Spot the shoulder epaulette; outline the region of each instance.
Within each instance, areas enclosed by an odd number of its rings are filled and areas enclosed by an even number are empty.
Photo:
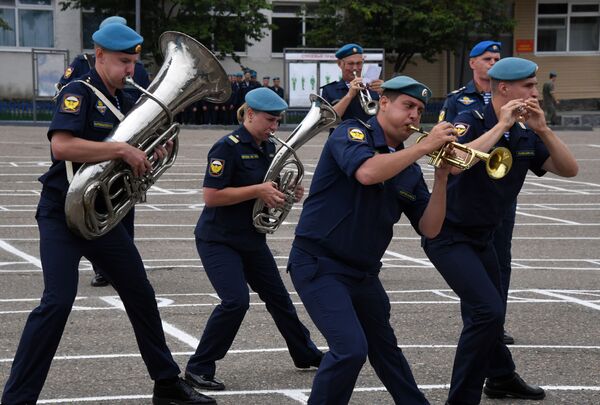
[[[358,118],[355,119],[367,129],[370,130],[372,130],[372,126],[369,124],[365,122]]]
[[[476,118],[482,120],[484,119],[483,113],[475,109],[474,109],[470,111],[472,112],[472,113],[475,117]]]
[[[232,134],[228,136],[228,139],[235,144],[239,143],[240,141],[238,136]]]
[[[458,93],[464,90],[465,88],[466,90],[466,86],[464,86],[460,88],[453,91],[448,94],[449,95],[453,95]]]

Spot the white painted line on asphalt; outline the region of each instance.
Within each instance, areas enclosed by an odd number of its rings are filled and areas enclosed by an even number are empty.
[[[57,356],[53,357],[53,361],[70,361],[125,358],[139,358],[142,356],[138,353],[115,353],[111,354],[100,354]],[[600,346],[570,345],[511,345],[510,349],[539,350],[543,349],[550,350],[596,351],[600,350]],[[287,347],[279,348],[240,349],[232,349],[227,352],[228,355],[260,354],[269,353],[285,353],[289,351]],[[455,344],[415,344],[407,345],[399,344],[398,347],[405,349],[454,349],[458,346]],[[194,354],[194,351],[171,352],[172,356],[182,356],[186,357]],[[0,363],[12,363],[13,358],[0,358]],[[319,350],[328,351],[328,346],[319,346]]]
[[[194,349],[196,349],[199,343],[198,339],[169,323],[163,320],[162,319],[162,324],[164,332],[174,337],[180,341],[188,345]],[[126,311],[122,302],[118,297],[114,296],[115,297],[99,297],[100,299],[117,308]]]
[[[531,217],[543,219],[547,219],[549,220],[567,224],[572,225],[580,225],[580,223],[572,221],[551,217],[521,212],[522,211],[516,210],[516,214],[528,217]]]
[[[0,248],[21,258],[25,260],[29,263],[41,269],[41,261],[35,257],[28,254],[14,247],[3,240],[0,240]]]
[[[392,256],[405,260],[419,264],[426,266],[432,266],[431,262],[427,259],[421,259],[415,258],[401,254],[388,250],[386,250],[385,253]]]
[[[301,388],[297,389],[283,389],[261,390],[220,391],[203,391],[204,394],[214,397],[227,397],[251,395],[283,395],[296,400],[300,403],[306,403],[308,397],[304,393],[308,394],[312,390],[309,388]],[[152,399],[152,395],[122,395],[120,396],[105,396],[51,399],[42,399],[37,401],[38,404],[55,404],[87,402],[105,402]],[[556,385],[546,385],[541,387],[548,391],[590,391],[595,392],[600,391],[600,386],[578,386]],[[450,384],[434,384],[424,385],[419,384],[418,388],[425,391],[436,390],[446,390],[450,388]],[[384,392],[388,390],[383,387],[355,387],[353,392]]]
[[[600,310],[600,305],[591,302],[586,300],[583,300],[567,295],[545,290],[540,290],[536,289],[532,290],[542,295],[544,295],[562,299],[568,302],[574,303],[594,309]]]

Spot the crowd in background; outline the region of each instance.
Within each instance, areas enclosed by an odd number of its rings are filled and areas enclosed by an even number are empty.
[[[245,95],[250,91],[256,88],[265,87],[270,88],[282,98],[284,98],[284,90],[280,85],[280,77],[274,77],[272,79],[268,76],[262,77],[262,84],[257,81],[257,72],[250,69],[244,69],[244,71],[228,75],[231,85],[232,90],[231,95],[227,101],[223,103],[214,103],[202,100],[194,103],[189,106],[177,116],[177,121],[183,124],[200,125],[238,125],[236,114],[239,107],[244,103]]]

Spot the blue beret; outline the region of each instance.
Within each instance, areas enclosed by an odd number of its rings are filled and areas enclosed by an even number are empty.
[[[127,25],[127,23],[126,19],[120,16],[110,16],[105,19],[100,23],[99,28],[103,28],[106,25],[115,23],[118,24]]]
[[[520,80],[535,76],[538,66],[533,62],[525,59],[514,57],[507,57],[509,58],[504,58],[494,64],[488,72],[489,77],[496,80],[511,81]]]
[[[235,72],[235,77],[243,77],[243,74],[241,72],[237,72],[236,74]]]
[[[496,53],[500,53],[501,49],[501,43],[499,42],[491,41],[487,40],[489,41],[484,41],[480,42],[473,47],[468,57],[476,57],[481,55],[487,51]]]
[[[260,111],[265,112],[271,115],[277,116],[279,115],[288,108],[287,103],[273,91],[270,89],[265,87],[261,87],[252,90],[245,95],[245,100],[249,107],[256,111]]]
[[[363,53],[363,49],[360,45],[352,43],[345,45],[338,49],[338,50],[335,54],[336,58],[338,59],[342,59],[348,56],[356,54],[361,54]]]
[[[398,76],[383,83],[381,87],[386,90],[394,91],[406,94],[419,100],[426,104],[432,95],[431,90],[425,85],[407,76]]]
[[[109,51],[116,51],[131,54],[141,53],[141,45],[143,42],[143,38],[132,29],[125,25],[112,23],[114,24],[108,24],[98,30],[93,34],[92,38],[95,44]]]
[[[250,72],[251,76],[252,77],[257,77],[257,72],[253,70]]]

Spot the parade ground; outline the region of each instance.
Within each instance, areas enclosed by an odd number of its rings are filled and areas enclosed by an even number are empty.
[[[548,174],[540,178],[530,173],[518,199],[517,221],[513,241],[513,274],[505,328],[516,340],[511,349],[518,373],[528,382],[542,386],[548,395],[538,404],[600,405],[600,156],[600,130],[589,131],[558,131],[558,135],[571,147],[580,165],[578,177],[567,179]],[[209,147],[229,131],[225,129],[184,128],[180,135],[179,155],[174,166],[168,170],[148,193],[147,201],[136,206],[135,240],[156,293],[168,344],[182,371],[196,347],[208,317],[219,301],[205,274],[196,251],[193,231],[203,206],[202,186]],[[113,287],[91,288],[92,266],[84,258],[80,265],[78,295],[38,404],[150,404],[153,384],[138,351],[132,328]],[[37,179],[51,164],[45,126],[0,126],[0,385],[6,382],[27,314],[38,305],[43,287],[35,212],[41,188]],[[383,259],[381,278],[391,300],[391,322],[418,384],[432,404],[443,404],[447,397],[456,345],[462,325],[458,299],[426,258],[417,235],[404,217],[395,228],[394,238]],[[306,404],[315,372],[295,369],[282,338],[260,299],[253,293],[250,308],[229,354],[217,364],[217,377],[223,379],[228,390],[204,393],[215,397],[219,404]],[[293,234],[302,206],[297,203],[282,227],[267,239],[298,312],[319,348],[327,351],[326,342],[308,316],[285,271]],[[350,403],[356,405],[389,404],[394,403],[367,361],[361,372]],[[322,132],[299,151],[307,173],[303,184],[308,188],[327,133]],[[483,397],[482,405],[536,404],[530,401],[493,400]],[[424,158],[420,162],[430,186],[434,173]],[[278,133],[285,138],[289,129]],[[414,142],[415,134],[406,144]]]

